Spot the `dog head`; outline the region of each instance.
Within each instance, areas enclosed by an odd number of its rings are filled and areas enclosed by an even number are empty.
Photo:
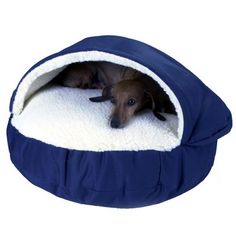
[[[147,91],[142,83],[138,80],[132,79],[134,80],[124,80],[112,86],[105,87],[103,90],[102,96],[98,97],[90,98],[91,101],[96,102],[102,102],[110,99],[114,106],[112,111],[110,124],[112,128],[122,128],[130,119],[135,113],[149,106],[154,110],[155,108],[155,102],[151,94]]]
[[[75,63],[68,66],[61,74],[61,82],[63,86],[70,87],[74,87],[81,88],[83,89],[92,88],[93,84],[93,80],[95,75],[95,71],[92,66],[88,63],[84,62],[85,63]]]

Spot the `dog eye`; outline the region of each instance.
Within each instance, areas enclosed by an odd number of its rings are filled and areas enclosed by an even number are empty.
[[[132,106],[136,103],[135,99],[132,98],[128,100],[127,104],[128,106]]]
[[[116,103],[116,99],[115,98],[111,98],[111,103],[115,104]]]

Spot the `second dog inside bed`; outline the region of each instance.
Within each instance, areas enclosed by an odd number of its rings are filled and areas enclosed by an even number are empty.
[[[140,112],[136,115],[126,124],[124,128],[118,129],[111,128],[109,122],[112,109],[112,105],[110,101],[99,103],[94,103],[89,100],[90,97],[101,96],[101,90],[97,89],[84,89],[64,87],[50,82],[34,92],[27,101],[22,112],[18,115],[13,116],[12,120],[12,124],[26,136],[31,137],[56,146],[78,150],[98,151],[115,150],[158,150],[162,151],[171,150],[180,144],[180,139],[178,132],[179,121],[178,116],[164,113],[166,121],[160,121],[153,115],[152,111],[147,109]]]

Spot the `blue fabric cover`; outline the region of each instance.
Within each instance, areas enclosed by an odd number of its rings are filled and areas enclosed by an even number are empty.
[[[184,121],[184,130],[181,145],[170,152],[163,152],[151,150],[145,151],[111,151],[99,152],[70,150],[57,147],[23,136],[11,125],[10,118],[7,131],[9,148],[12,161],[21,173],[34,184],[60,197],[81,203],[114,207],[138,207],[158,203],[174,197],[192,188],[204,179],[213,165],[216,148],[217,139],[229,132],[232,126],[231,113],[221,99],[207,87],[192,73],[182,65],[164,53],[148,45],[138,41],[118,36],[99,36],[85,39],[65,49],[42,60],[33,66],[23,77],[33,69],[46,61],[59,56],[75,52],[97,50],[121,56],[137,62],[147,67],[155,73],[172,89],[179,101],[183,111]],[[16,89],[10,102],[10,112],[12,109]]]

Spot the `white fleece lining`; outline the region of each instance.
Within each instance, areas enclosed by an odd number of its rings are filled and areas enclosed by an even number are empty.
[[[157,150],[168,151],[179,144],[177,134],[178,118],[174,115],[163,114],[168,120],[164,122],[160,121],[148,110],[141,113],[132,118],[124,128],[120,129],[114,129],[109,126],[109,117],[112,109],[112,105],[109,101],[101,103],[96,103],[90,102],[89,97],[100,96],[101,90],[85,90],[73,88],[69,88],[53,85],[55,86],[46,86],[36,93],[27,101],[24,109],[20,115],[12,117],[12,125],[18,129],[21,133],[27,137],[33,137],[44,142],[57,146],[77,150],[101,151],[112,150]]]
[[[182,109],[179,102],[177,98],[171,89],[154,73],[146,67],[136,62],[129,59],[108,53],[97,51],[86,51],[82,52],[73,53],[62,56],[57,57],[48,61],[47,61],[34,69],[28,74],[20,84],[16,93],[13,105],[13,120],[21,116],[21,112],[24,111],[25,101],[38,90],[56,76],[60,71],[64,69],[66,65],[76,62],[93,61],[107,61],[126,66],[133,68],[143,73],[148,75],[158,82],[159,84],[169,96],[176,109],[177,113],[177,125],[173,131],[173,135],[177,130],[177,138],[178,142],[173,145],[173,142],[168,139],[165,141],[169,140],[168,142],[172,143],[171,148],[166,142],[166,148],[154,147],[151,149],[160,150],[169,150],[179,145],[182,137],[184,125],[183,118],[183,114]],[[29,132],[26,137],[33,137]],[[143,150],[142,145],[136,150]],[[101,151],[102,149],[98,146],[96,150]],[[15,127],[20,131],[20,127],[17,127],[15,122]],[[114,150],[111,145],[109,149]],[[124,151],[127,147],[122,147]],[[144,147],[145,150],[151,148]],[[33,96],[35,100],[36,96]],[[42,142],[44,139],[42,136]],[[91,147],[89,150],[94,148]],[[57,119],[57,116],[54,118]],[[47,132],[47,129],[44,130]],[[91,114],[93,115],[93,111]]]

